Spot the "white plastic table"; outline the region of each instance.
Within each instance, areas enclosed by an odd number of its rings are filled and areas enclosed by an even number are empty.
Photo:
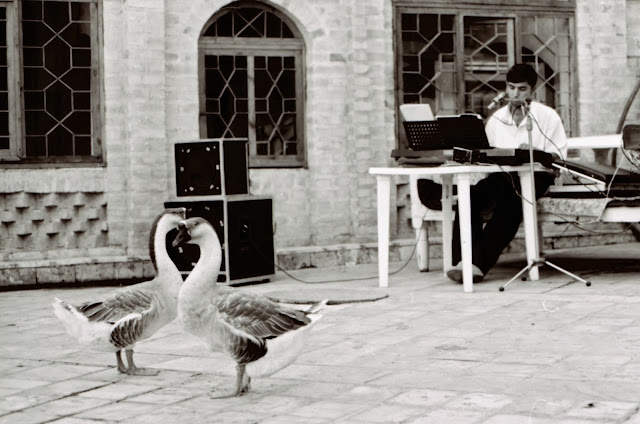
[[[491,173],[504,172],[517,172],[520,179],[522,194],[523,220],[524,224],[527,258],[529,265],[538,257],[537,236],[538,231],[535,213],[530,199],[531,191],[530,165],[509,166],[487,165],[464,165],[460,164],[429,167],[374,167],[369,169],[369,173],[377,177],[378,256],[379,287],[388,287],[390,204],[391,178],[395,176],[407,176],[414,175],[429,179],[439,179],[443,187],[442,193],[443,269],[445,273],[451,266],[451,257],[452,215],[453,211],[452,190],[453,185],[457,185],[458,211],[460,218],[460,234],[463,271],[463,292],[473,292],[471,224],[470,186]],[[538,266],[533,266],[528,274],[531,280],[539,280]],[[536,163],[534,171],[545,169]]]

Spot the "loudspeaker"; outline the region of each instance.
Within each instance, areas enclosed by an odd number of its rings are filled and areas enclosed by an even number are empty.
[[[198,216],[210,222],[218,234],[223,250],[223,259],[218,282],[237,283],[252,281],[269,280],[275,275],[275,253],[273,239],[272,199],[267,197],[247,195],[228,197],[218,200],[165,202],[165,208],[185,207],[187,218]],[[167,237],[167,248],[169,255],[183,275],[190,273],[199,257],[199,249],[197,245],[188,244],[179,249],[170,246],[178,230],[172,230]]]
[[[193,196],[223,195],[249,194],[249,188],[247,139],[207,139],[199,141],[184,143],[176,143],[174,148],[176,179],[176,196],[180,197]]]

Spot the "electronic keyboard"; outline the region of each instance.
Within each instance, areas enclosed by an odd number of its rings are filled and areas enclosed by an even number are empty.
[[[472,160],[457,160],[462,163],[478,163],[495,164],[505,166],[510,165],[514,166],[529,163],[529,149],[498,148],[491,148],[487,149],[476,149],[470,150],[473,154],[464,157]],[[391,157],[397,159],[399,164],[429,166],[437,166],[457,159],[461,156],[455,154],[454,149],[428,150],[419,151],[407,149],[392,149]],[[552,154],[538,150],[533,150],[533,161],[539,163],[550,169],[555,158]]]

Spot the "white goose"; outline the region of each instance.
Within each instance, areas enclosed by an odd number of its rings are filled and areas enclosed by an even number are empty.
[[[296,359],[304,345],[307,333],[321,316],[317,314],[326,304],[326,300],[315,305],[306,311],[285,307],[262,296],[232,288],[223,287],[216,284],[222,258],[221,246],[215,230],[205,219],[194,217],[181,222],[178,227],[179,231],[173,243],[174,247],[189,242],[200,246],[200,258],[180,289],[178,304],[178,318],[184,330],[202,339],[212,351],[224,353],[237,362],[236,388],[230,392],[218,393],[215,388],[209,395],[214,398],[240,396],[250,390],[250,376],[269,376],[289,365]]]
[[[81,343],[100,350],[116,351],[117,367],[119,372],[131,375],[157,375],[159,371],[135,367],[133,359],[133,348],[136,342],[148,338],[161,328],[175,319],[177,315],[177,300],[182,280],[181,274],[168,255],[166,247],[166,236],[185,216],[185,208],[167,209],[155,219],[151,230],[149,244],[151,257],[156,273],[155,279],[116,290],[102,298],[75,306],[69,304],[56,298],[53,304],[54,313],[64,325],[68,333]],[[124,364],[121,357],[122,348],[126,353],[128,368]]]

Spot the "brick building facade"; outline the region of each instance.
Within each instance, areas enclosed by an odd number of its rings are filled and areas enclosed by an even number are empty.
[[[102,101],[95,113],[99,114],[102,155],[98,163],[42,165],[0,163],[0,285],[47,283],[149,277],[153,271],[148,260],[147,241],[150,224],[171,196],[174,175],[173,144],[201,138],[201,81],[199,77],[199,43],[210,18],[229,2],[216,0],[195,1],[98,0],[98,48],[94,49]],[[325,265],[376,260],[367,248],[376,245],[375,179],[368,175],[368,167],[394,164],[389,152],[396,147],[398,97],[394,32],[400,28],[395,8],[427,5],[473,7],[486,14],[509,5],[521,9],[526,2],[502,0],[497,1],[339,0],[274,0],[265,3],[294,27],[304,44],[302,66],[296,70],[304,74],[304,164],[296,167],[254,167],[250,169],[251,193],[274,197],[275,246],[286,266]],[[570,8],[575,24],[573,43],[576,107],[574,136],[613,133],[640,70],[640,0],[570,1],[543,1],[539,3]],[[408,240],[396,254],[405,258],[411,246],[411,231],[406,221],[406,182],[397,181],[395,238]],[[626,122],[640,122],[640,102],[634,103]],[[591,244],[630,240],[626,236],[595,239]]]

